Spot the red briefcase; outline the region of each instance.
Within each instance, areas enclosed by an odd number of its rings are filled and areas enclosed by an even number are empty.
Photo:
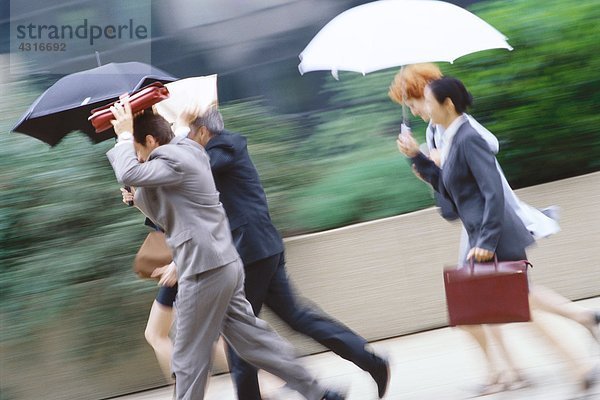
[[[499,262],[495,258],[494,262],[480,263],[471,263],[460,268],[445,268],[444,273],[444,281],[450,326],[461,325],[484,324],[516,322],[525,322],[531,320],[528,297],[528,289],[527,268],[532,265],[526,260],[517,261]]]
[[[129,100],[131,107],[133,113],[140,112],[169,97],[169,91],[161,82],[155,82],[144,87],[130,95]],[[92,115],[88,118],[94,127],[97,133],[110,129],[112,125],[110,121],[114,119],[113,115],[109,108],[114,104],[121,101],[119,99],[117,102],[90,110]]]

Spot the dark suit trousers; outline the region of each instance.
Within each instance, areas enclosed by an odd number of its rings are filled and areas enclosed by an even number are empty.
[[[246,296],[252,307],[255,315],[259,314],[263,304],[267,305],[273,312],[294,330],[310,337],[342,357],[352,362],[365,371],[375,366],[373,354],[364,349],[367,341],[342,324],[322,312],[300,302],[296,295],[286,272],[284,254],[280,253],[245,266],[245,288]],[[229,364],[236,387],[239,400],[261,400],[257,376],[257,370],[238,356],[228,347]]]

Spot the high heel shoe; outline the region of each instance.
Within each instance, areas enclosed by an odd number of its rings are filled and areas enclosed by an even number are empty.
[[[594,339],[599,343],[600,343],[600,311],[592,311],[592,316],[589,323],[584,325],[588,330]]]
[[[531,381],[530,381],[522,376],[518,376],[513,380],[511,381],[506,383],[508,390],[517,390],[531,387],[532,385]]]
[[[584,376],[582,382],[582,386],[584,391],[586,391],[590,389],[594,386],[600,383],[600,364],[597,364],[589,370]]]
[[[508,390],[507,384],[500,382],[493,383],[481,384],[476,390],[475,397],[480,397],[494,394],[502,392]]]
[[[510,389],[507,384],[503,379],[503,374],[501,373],[496,375],[486,383],[477,386],[475,392],[475,397],[480,397],[490,395],[508,390]]]

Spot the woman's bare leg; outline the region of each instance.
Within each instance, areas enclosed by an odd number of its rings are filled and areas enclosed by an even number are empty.
[[[499,383],[500,375],[492,356],[485,325],[460,325],[459,328],[470,334],[477,343],[482,351],[483,352],[488,372],[488,378],[483,390],[483,391],[492,390],[497,391],[493,386]],[[487,394],[486,392],[481,394]]]
[[[540,336],[544,337],[562,359],[566,361],[569,370],[572,371],[575,378],[580,381],[585,380],[587,375],[593,370],[594,365],[590,359],[582,359],[577,353],[577,349],[569,345],[569,341],[565,340],[564,333],[557,334],[555,326],[550,326],[545,320],[535,313],[534,312],[532,322],[533,322],[532,326],[540,333]]]
[[[505,383],[512,389],[521,388],[529,385],[527,379],[523,376],[514,359],[505,340],[504,334],[502,330],[503,325],[492,325],[488,326],[490,334],[496,343],[501,357],[505,360],[507,370],[505,373]]]
[[[173,345],[169,335],[172,325],[174,317],[172,307],[168,307],[159,303],[155,300],[152,305],[145,332],[145,337],[147,341],[153,348],[161,369],[166,378],[169,382],[173,382],[171,367],[171,359],[173,351]]]
[[[596,340],[600,341],[600,334],[594,311],[583,307],[573,302],[548,288],[541,286],[533,285],[530,290],[530,304],[532,308],[559,315],[565,318],[569,319],[578,323],[585,327],[592,335]]]

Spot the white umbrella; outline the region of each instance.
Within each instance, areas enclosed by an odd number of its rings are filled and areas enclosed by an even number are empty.
[[[301,73],[320,70],[330,70],[335,78],[339,70],[360,72],[364,74],[378,70],[410,64],[426,62],[451,62],[464,55],[483,50],[498,48],[512,49],[504,35],[477,16],[462,8],[442,1],[426,0],[380,0],[352,8],[338,15],[319,31],[298,57],[301,61],[298,67]]]

